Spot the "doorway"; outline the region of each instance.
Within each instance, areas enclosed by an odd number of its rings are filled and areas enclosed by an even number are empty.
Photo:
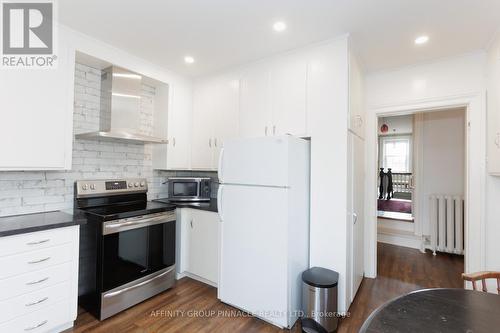
[[[383,117],[378,117],[378,168],[379,178],[378,182],[377,215],[380,224],[385,220],[389,220],[413,223],[414,219],[413,214],[414,179],[413,168],[414,160],[413,155],[415,142],[413,133],[415,116],[411,114],[407,115]]]
[[[484,229],[484,187],[486,167],[484,157],[486,143],[484,133],[485,129],[484,94],[471,94],[467,95],[438,99],[424,100],[407,104],[398,104],[373,108],[368,111],[367,122],[368,134],[366,144],[366,173],[367,177],[365,202],[366,206],[365,241],[365,278],[377,278],[377,201],[378,159],[376,155],[378,138],[378,117],[383,117],[412,114],[422,112],[437,112],[454,108],[466,108],[466,141],[465,145],[466,161],[465,165],[464,222],[464,272],[479,271],[484,268],[484,254],[483,241],[485,236]],[[418,215],[418,210],[413,213]]]
[[[427,250],[431,250],[433,254],[444,253],[461,256],[464,252],[464,209],[466,150],[466,109],[462,107],[432,111],[422,111],[403,115],[378,117],[378,167],[377,242],[417,249],[423,253]],[[381,261],[380,254],[377,259]]]

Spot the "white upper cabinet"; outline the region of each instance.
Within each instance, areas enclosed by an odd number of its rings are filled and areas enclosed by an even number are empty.
[[[157,169],[172,170],[185,170],[190,168],[191,151],[192,107],[192,98],[190,86],[181,83],[172,85],[162,84],[156,85],[156,90],[154,116],[154,133],[156,137],[168,138],[168,144],[157,144],[153,145],[153,168]]]
[[[216,88],[214,103],[215,114],[214,121],[214,146],[213,169],[217,171],[220,152],[225,140],[235,138],[237,138],[239,134],[239,116],[238,112],[239,104],[239,87],[240,83],[238,79],[234,78],[234,79],[229,78],[221,81]]]
[[[206,82],[200,83],[195,86],[194,97],[193,125],[192,140],[192,169],[207,170],[217,170],[219,154],[225,140],[238,136],[238,102],[239,80],[227,77],[222,77]]]
[[[363,86],[362,75],[358,63],[351,53],[349,61],[349,123],[348,125],[350,130],[363,139],[365,136],[365,115],[363,101]]]
[[[58,66],[54,69],[18,69],[0,70],[0,170],[56,170],[71,169],[72,160],[74,84],[75,50],[60,41],[58,49]]]
[[[306,111],[306,90],[307,62],[303,59],[295,57],[288,57],[276,63],[271,72],[271,92],[272,118],[271,135],[281,135],[290,134],[298,136],[302,136],[306,135],[307,122]]]
[[[255,137],[290,134],[298,136],[305,136],[307,131],[306,102],[307,59],[288,55],[275,60],[269,65],[260,64],[246,69],[241,76],[240,93],[240,137]]]
[[[241,137],[256,137],[270,135],[272,130],[270,127],[272,126],[270,80],[270,71],[268,67],[262,66],[258,66],[246,69],[241,76],[240,83],[240,109],[239,124]]]
[[[187,169],[190,167],[191,137],[191,125],[192,95],[185,89],[175,89],[173,96],[173,112],[169,113],[168,121],[169,145],[168,143],[167,163],[168,169]]]
[[[208,84],[204,84],[195,88],[194,95],[192,137],[192,152],[191,165],[193,169],[213,169],[213,150],[214,146],[213,131],[215,120],[214,95],[216,90],[214,85]]]

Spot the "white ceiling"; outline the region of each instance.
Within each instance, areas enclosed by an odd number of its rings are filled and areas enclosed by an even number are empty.
[[[353,44],[365,70],[372,71],[400,66],[464,53],[485,48],[500,25],[500,0],[492,0],[176,0],[65,0],[58,2],[60,20],[68,26],[167,68],[185,75],[195,76],[207,74],[311,43],[335,37],[346,32],[351,34]],[[287,22],[288,28],[283,34],[272,31],[272,23],[279,19]],[[418,47],[413,44],[414,39],[421,34],[429,35],[430,43]],[[186,54],[192,55],[197,61],[191,65],[185,65],[183,59]]]

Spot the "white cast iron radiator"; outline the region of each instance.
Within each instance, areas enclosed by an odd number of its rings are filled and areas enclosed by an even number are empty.
[[[436,251],[458,254],[464,254],[464,200],[462,196],[446,195],[430,195],[430,210],[431,248],[436,255]]]

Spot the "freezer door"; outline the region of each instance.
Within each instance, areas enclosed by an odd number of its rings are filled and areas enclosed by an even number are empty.
[[[287,190],[282,188],[267,188],[252,186],[241,186],[223,185],[220,195],[221,207],[220,213],[222,218],[220,279],[218,289],[218,295],[221,301],[247,311],[263,319],[281,327],[286,327],[288,323],[287,311],[288,307],[287,254]]]
[[[224,147],[220,155],[219,168],[219,179],[222,183],[235,184],[243,184],[273,186],[288,186],[288,146],[291,140],[286,136],[280,137],[269,137],[231,140],[224,143]]]

